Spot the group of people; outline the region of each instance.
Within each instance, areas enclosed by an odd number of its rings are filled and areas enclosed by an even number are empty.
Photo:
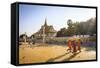
[[[76,42],[76,40],[68,40],[68,51],[73,52],[71,53],[76,53],[77,51],[81,52],[81,46],[80,48],[81,44],[81,40],[79,38]]]

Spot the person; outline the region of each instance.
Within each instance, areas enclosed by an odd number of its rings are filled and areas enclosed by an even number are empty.
[[[77,47],[76,42],[74,39],[72,42],[73,52],[74,54],[77,52],[76,45]]]
[[[71,40],[68,40],[68,49],[71,53],[72,45]]]
[[[80,38],[79,40],[78,38],[78,45],[77,43],[78,47],[78,49],[81,53],[81,46],[80,48],[81,42]]]

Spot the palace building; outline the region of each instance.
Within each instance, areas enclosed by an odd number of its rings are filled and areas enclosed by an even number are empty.
[[[44,25],[42,25],[38,32],[37,32],[33,35],[38,38],[42,38],[45,34],[45,37],[49,37],[50,38],[55,37],[57,32],[53,27],[51,24],[50,27],[47,23],[47,20],[45,19]]]

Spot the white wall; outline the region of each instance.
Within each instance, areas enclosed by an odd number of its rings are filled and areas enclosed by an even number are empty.
[[[10,62],[10,26],[11,28],[10,23],[10,4],[14,2],[17,1],[15,0],[0,0],[0,68],[16,68],[16,66],[11,65]],[[98,6],[99,11],[98,12],[100,12],[100,0],[17,0],[18,1],[29,2],[33,2],[44,3],[48,3],[63,4],[75,5],[79,5],[94,6]],[[39,68],[71,68],[75,67],[80,68],[100,68],[99,65],[99,63],[100,61],[97,62],[92,62],[76,63],[70,63],[58,64],[42,65],[38,65],[32,66],[34,65],[28,66],[22,66],[18,68],[32,68],[32,67],[36,68],[34,67]],[[99,24],[100,19],[98,22],[98,29],[100,28],[100,22]],[[100,46],[98,46],[98,52],[100,52],[100,49],[99,50]],[[100,14],[98,13],[98,19],[100,18]],[[98,30],[99,36],[98,37],[99,39],[100,30]],[[100,53],[99,54],[98,56],[100,56]],[[98,43],[100,44],[99,41]],[[100,60],[100,58],[98,59]]]

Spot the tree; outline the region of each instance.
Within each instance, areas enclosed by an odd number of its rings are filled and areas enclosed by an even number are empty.
[[[67,32],[68,34],[66,35],[71,36],[75,34],[75,28],[71,19],[70,18],[67,22],[68,27]]]
[[[90,35],[96,34],[96,19],[94,18],[90,18],[92,19],[87,20],[88,25],[89,23],[88,31]]]
[[[84,35],[82,36],[87,35],[91,35],[96,34],[96,18],[92,18],[86,21],[78,22],[72,22],[72,20],[70,18],[67,22],[68,28],[66,29],[67,28],[62,28],[57,32],[57,36],[60,37],[67,36],[80,35]]]
[[[72,27],[72,20],[70,18],[67,22],[67,25],[70,27]]]
[[[67,29],[65,28],[61,28],[57,33],[57,37],[63,37],[67,36]]]
[[[80,35],[80,24],[79,26],[80,23],[79,22],[75,22],[74,24],[73,22],[74,30],[74,34],[79,35]]]

